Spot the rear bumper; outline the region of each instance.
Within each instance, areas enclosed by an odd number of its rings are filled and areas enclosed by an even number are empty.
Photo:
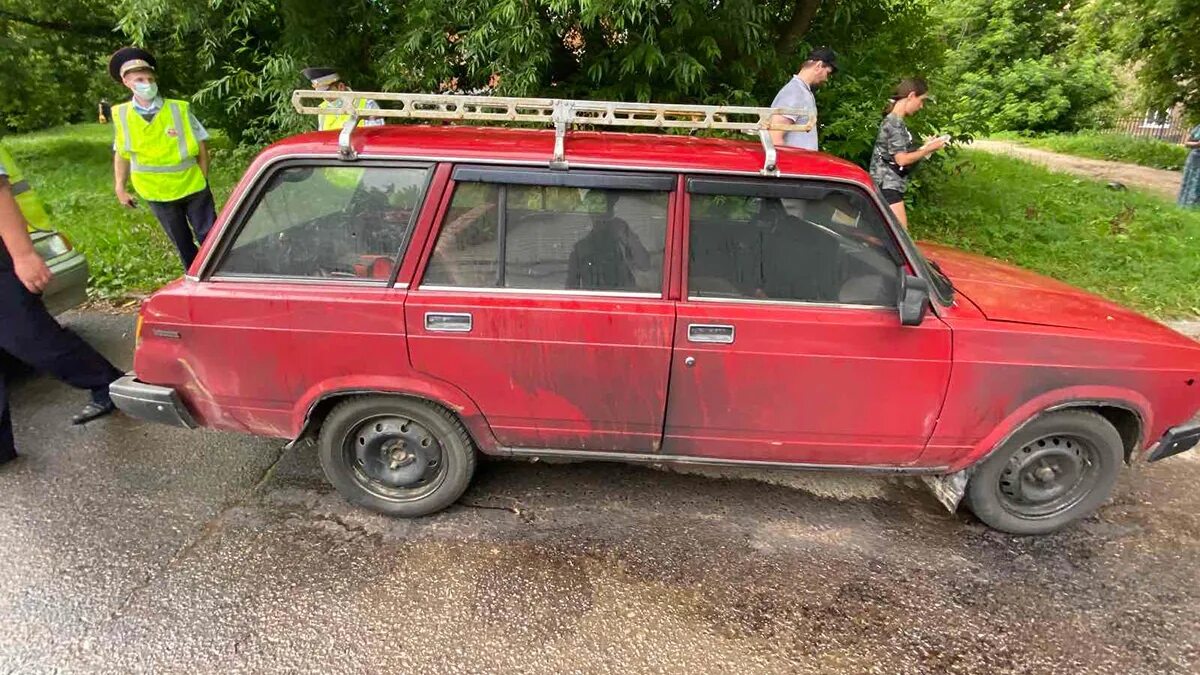
[[[109,392],[116,407],[131,417],[159,423],[188,428],[194,428],[198,426],[193,416],[180,399],[177,393],[172,388],[146,384],[138,381],[134,375],[128,374],[110,385]]]
[[[1194,422],[1170,428],[1146,456],[1146,461],[1152,462],[1176,455],[1191,449],[1200,441],[1200,422]]]

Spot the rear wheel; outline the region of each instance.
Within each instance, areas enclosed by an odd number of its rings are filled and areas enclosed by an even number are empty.
[[[1054,531],[1091,513],[1109,498],[1122,464],[1124,449],[1120,434],[1105,418],[1091,411],[1067,410],[1047,414],[1025,426],[979,466],[972,476],[965,495],[967,505],[982,521],[996,529],[1016,534],[1040,534]]]
[[[322,424],[319,440],[319,458],[327,479],[349,501],[384,514],[407,517],[427,515],[445,508],[462,496],[473,475],[475,466],[475,449],[466,431],[455,417],[444,409],[422,401],[400,397],[377,396],[351,399],[334,408]]]

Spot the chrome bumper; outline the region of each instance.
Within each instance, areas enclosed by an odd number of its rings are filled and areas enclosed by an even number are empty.
[[[190,429],[198,426],[194,418],[179,398],[177,393],[172,388],[146,384],[138,381],[134,375],[129,374],[112,383],[109,388],[110,395],[117,408],[132,417],[163,424],[185,427]]]

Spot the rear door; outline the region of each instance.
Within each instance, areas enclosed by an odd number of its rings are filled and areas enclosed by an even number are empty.
[[[685,297],[679,306],[663,453],[738,460],[834,465],[897,465],[916,461],[931,433],[945,395],[950,369],[950,329],[931,313],[919,327],[901,327],[896,309],[899,277],[905,267],[874,200],[857,188],[818,182],[693,178],[688,180]]]
[[[182,331],[196,396],[212,400],[232,424],[255,432],[289,436],[297,402],[310,399],[317,390],[361,386],[366,378],[406,373],[408,368],[402,310],[404,289],[391,287],[398,261],[402,259],[433,170],[430,164],[364,161],[350,169],[332,159],[287,160],[269,168],[238,210],[189,300],[193,322]]]
[[[674,304],[666,299],[663,269],[676,177],[672,175],[458,166],[447,191],[421,277],[405,303],[405,318],[413,367],[459,387],[477,403],[502,446],[517,449],[551,449],[643,453],[657,451],[661,438],[675,318]]]

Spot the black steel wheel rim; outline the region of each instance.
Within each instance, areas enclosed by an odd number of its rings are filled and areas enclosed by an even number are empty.
[[[412,501],[428,496],[444,482],[447,470],[445,452],[434,434],[416,420],[400,415],[380,415],[367,418],[357,423],[345,437],[343,445],[343,458],[358,483],[375,496],[391,501]]]
[[[1095,445],[1089,440],[1074,435],[1052,434],[1037,439],[1025,445],[1010,457],[1001,472],[996,486],[1000,500],[1006,510],[1025,518],[1049,518],[1064,512],[1080,503],[1095,487],[1101,475],[1100,455]]]

